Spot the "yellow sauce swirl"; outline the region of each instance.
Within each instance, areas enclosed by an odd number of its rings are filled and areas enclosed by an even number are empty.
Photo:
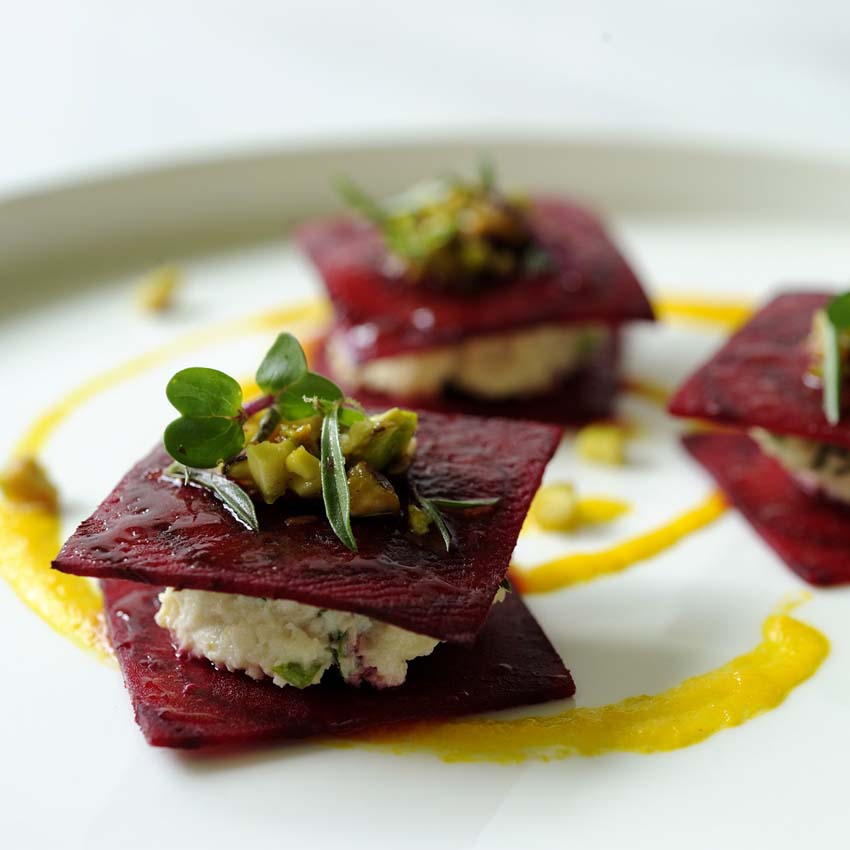
[[[708,524],[722,514],[727,505],[723,495],[716,491],[700,504],[659,527],[606,549],[593,552],[569,554],[549,561],[529,569],[511,568],[510,577],[512,583],[521,593],[544,593],[621,571],[637,562],[648,559],[673,545],[684,537]]]
[[[407,729],[370,734],[354,740],[399,754],[425,751],[451,762],[489,761],[503,763],[598,755],[609,752],[653,753],[678,749],[697,743],[723,730],[744,723],[780,705],[795,688],[815,673],[829,652],[829,641],[818,630],[780,610],[763,623],[761,643],[750,651],[709,672],[688,679],[661,694],[636,696],[607,706],[574,708],[556,715],[527,717],[515,720],[467,719],[436,725],[421,724]]]

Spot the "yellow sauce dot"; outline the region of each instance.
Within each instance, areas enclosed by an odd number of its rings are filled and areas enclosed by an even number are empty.
[[[585,526],[606,524],[618,518],[629,510],[628,503],[617,499],[602,497],[578,497],[573,486],[565,481],[544,485],[535,496],[528,516],[521,533],[546,531],[553,532],[569,532]]]
[[[761,643],[749,652],[712,671],[691,678],[661,694],[636,696],[607,706],[574,708],[552,716],[527,717],[516,720],[467,719],[436,725],[423,724],[408,728],[365,735],[354,742],[398,753],[427,752],[451,762],[487,761],[505,763],[598,755],[610,752],[653,753],[691,746],[727,728],[740,725],[780,705],[795,688],[815,673],[829,652],[829,642],[820,631],[782,612],[769,616],[763,626]]]
[[[694,508],[676,517],[665,525],[600,551],[587,553],[574,553],[554,559],[529,569],[511,568],[510,575],[511,582],[521,593],[541,593],[551,591],[620,571],[639,561],[652,557],[717,518],[726,509],[726,502],[721,493],[713,493],[709,498]]]

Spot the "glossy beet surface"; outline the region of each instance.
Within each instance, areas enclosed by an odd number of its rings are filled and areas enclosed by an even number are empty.
[[[597,321],[611,325],[635,319],[652,319],[652,310],[636,277],[609,238],[598,219],[579,206],[559,199],[539,198],[532,202],[530,214],[534,233],[554,262],[554,271],[497,283],[469,295],[437,292],[425,286],[413,286],[383,274],[386,254],[381,236],[371,224],[347,216],[308,224],[297,230],[296,239],[312,259],[324,281],[348,349],[355,362],[438,347],[472,335],[499,332],[541,323]]]
[[[564,379],[555,389],[544,394],[506,400],[484,400],[461,394],[432,397],[409,397],[391,396],[359,388],[347,387],[348,391],[369,408],[382,409],[397,405],[420,410],[525,419],[571,425],[612,417],[619,387],[618,366],[618,340],[615,334],[580,371]],[[315,354],[311,358],[311,368],[323,374],[333,375],[319,343]]]
[[[830,425],[823,414],[821,389],[806,382],[806,376],[811,360],[806,344],[815,311],[826,304],[833,296],[825,294],[800,293],[782,295],[770,302],[711,359],[680,388],[670,403],[670,412],[676,415],[706,419],[738,426],[759,426],[767,430],[850,447],[850,392],[844,392],[844,415],[838,425]]]
[[[698,434],[684,437],[685,447],[712,475],[727,497],[785,562],[803,579],[815,585],[831,585],[850,582],[850,508],[802,491],[776,462],[762,453],[755,442],[743,434]]]
[[[411,662],[407,682],[400,687],[378,691],[370,687],[353,688],[327,673],[321,684],[301,690],[277,687],[268,680],[256,681],[243,674],[216,670],[207,660],[177,657],[167,631],[154,624],[159,588],[113,579],[103,583],[109,631],[135,710],[137,722],[152,745],[185,748],[225,745],[246,745],[263,741],[329,734],[349,734],[372,727],[415,721],[439,719],[569,697],[576,691],[569,673],[518,595],[510,594],[491,614],[472,648],[440,645],[431,656]]]
[[[242,526],[210,492],[193,486],[179,486],[160,477],[169,460],[164,451],[158,448],[133,468],[88,520],[84,521],[58,554],[54,567],[69,573],[294,600],[323,607],[360,613],[450,642],[470,643],[485,621],[498,586],[505,575],[517,537],[547,463],[558,445],[560,428],[530,423],[428,414],[420,418],[417,457],[408,475],[422,495],[456,498],[499,497],[497,505],[448,515],[454,542],[448,554],[436,530],[421,538],[408,532],[405,518],[356,519],[351,523],[361,551],[353,554],[337,540],[321,511],[321,502],[298,500],[293,508],[257,506],[261,532],[255,533]]]

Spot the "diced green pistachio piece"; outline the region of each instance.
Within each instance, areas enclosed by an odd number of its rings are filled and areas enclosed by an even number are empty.
[[[408,525],[411,532],[417,535],[424,535],[428,533],[432,521],[429,515],[416,505],[412,504],[408,506]]]
[[[13,459],[7,467],[0,472],[0,490],[10,502],[21,504],[31,504],[52,512],[58,508],[58,497],[57,492],[40,463],[33,457],[26,456]]]
[[[313,684],[317,674],[321,669],[323,665],[319,662],[306,666],[296,662],[288,662],[277,665],[272,668],[273,673],[298,689],[302,689]]]
[[[400,504],[398,496],[389,481],[382,475],[374,470],[366,463],[361,461],[350,470],[347,477],[350,496],[350,515],[355,516],[370,516],[396,513],[400,513]]]
[[[267,504],[271,504],[283,495],[287,488],[289,476],[286,462],[288,457],[295,449],[294,444],[288,440],[280,442],[263,442],[249,444],[246,448],[247,464],[253,480]],[[233,469],[230,473],[231,477],[235,477]]]
[[[286,457],[286,468],[291,475],[288,486],[301,497],[312,497],[321,494],[321,466],[318,458],[313,455],[303,446],[299,446]]]
[[[340,442],[343,453],[346,457],[354,454],[368,442],[373,430],[373,423],[370,418],[366,417],[353,423],[345,432],[341,434]]]
[[[393,408],[380,415],[371,417],[372,430],[368,442],[353,453],[352,458],[356,460],[364,460],[375,470],[382,471],[399,459],[406,456],[416,431],[418,420],[416,413],[398,408]]]

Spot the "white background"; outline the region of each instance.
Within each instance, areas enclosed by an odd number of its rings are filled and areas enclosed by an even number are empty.
[[[0,197],[57,180],[197,153],[325,140],[401,136],[462,130],[567,131],[573,134],[658,138],[845,154],[850,137],[850,5],[842,0],[642,0],[544,0],[465,2],[459,0],[373,1],[177,0],[0,0]]]

